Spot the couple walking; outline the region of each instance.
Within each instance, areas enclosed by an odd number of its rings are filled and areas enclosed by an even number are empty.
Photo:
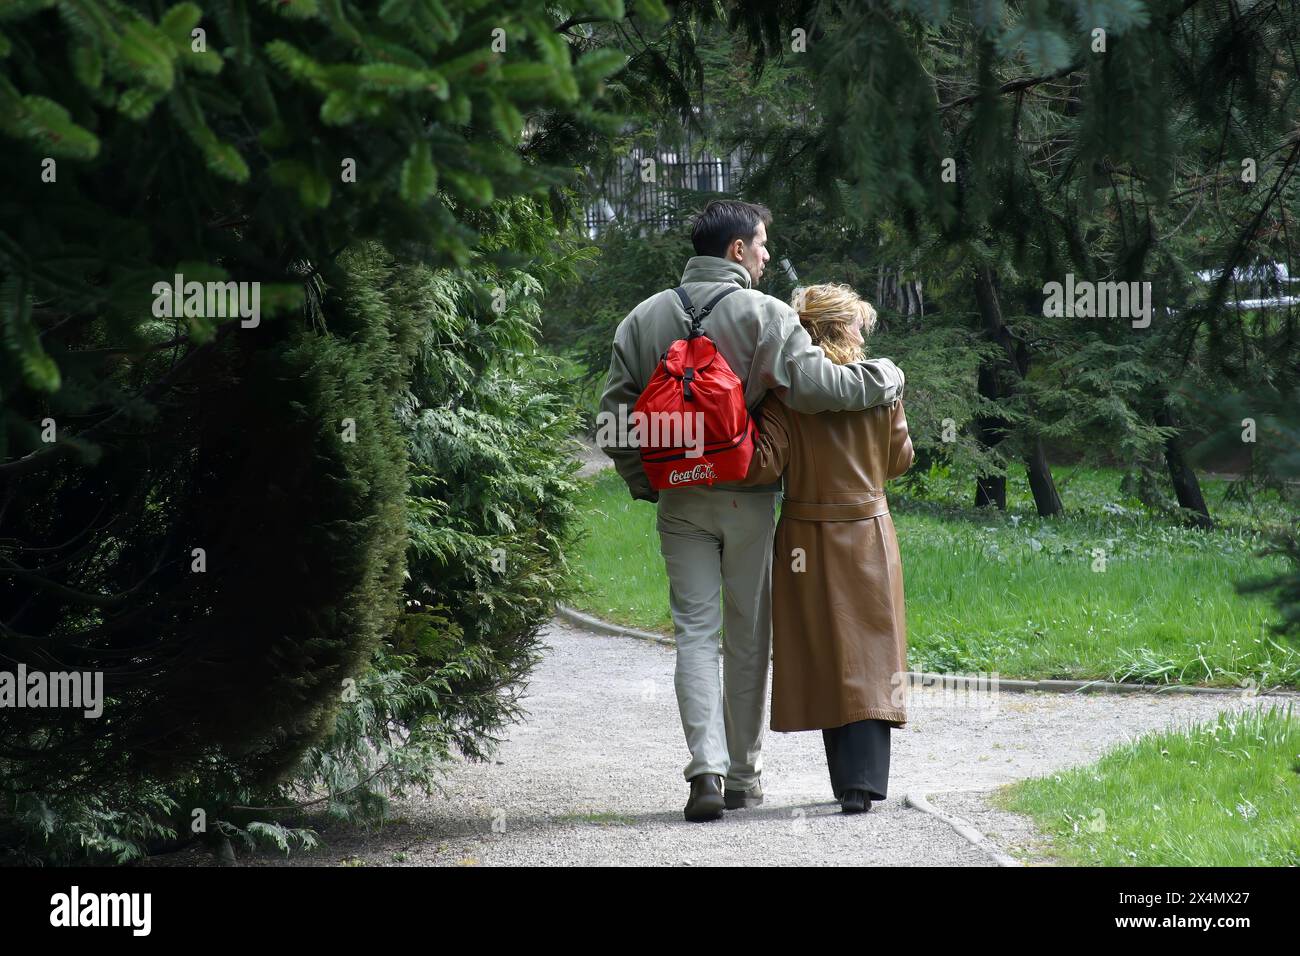
[[[761,754],[770,660],[772,664],[771,728],[777,731],[822,730],[833,795],[846,812],[860,812],[886,797],[891,728],[905,725],[906,710],[895,689],[907,665],[902,567],[883,486],[910,466],[913,453],[902,406],[903,374],[889,359],[863,360],[862,343],[876,321],[874,309],[843,285],[818,285],[797,290],[794,308],[755,289],[770,257],[766,247],[770,213],[760,204],[715,200],[693,219],[694,252],[680,280],[691,301],[705,304],[730,286],[740,287],[717,304],[702,327],[743,384],[746,407],[756,411],[760,434],[747,476],[740,482],[653,490],[634,446],[605,448],[635,499],[657,502],[657,527],[669,581],[677,654],[674,685],[688,748],[686,820],[702,821],[763,802]],[[617,327],[601,412],[617,416],[632,409],[670,343],[686,336],[690,321],[673,290],[665,290],[641,302]],[[779,525],[775,515],[785,481]]]

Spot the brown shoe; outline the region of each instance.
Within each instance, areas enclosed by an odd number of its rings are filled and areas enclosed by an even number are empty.
[[[684,810],[685,820],[693,822],[702,822],[716,820],[722,817],[724,808],[723,779],[720,774],[699,774],[690,779],[690,796]]]
[[[760,782],[755,784],[750,790],[740,790],[724,789],[725,807],[728,811],[759,806],[763,801],[763,793]]]

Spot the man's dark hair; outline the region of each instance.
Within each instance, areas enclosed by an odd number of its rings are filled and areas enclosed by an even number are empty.
[[[738,238],[748,242],[752,240],[761,221],[765,226],[770,226],[772,219],[769,209],[764,205],[736,200],[713,200],[693,217],[691,238],[696,254],[724,258],[727,250],[733,241]]]

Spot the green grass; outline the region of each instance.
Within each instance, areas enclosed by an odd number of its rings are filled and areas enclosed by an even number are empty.
[[[891,488],[892,507],[905,569],[910,667],[923,670],[996,672],[1006,678],[1102,679],[1223,686],[1300,686],[1300,652],[1267,632],[1276,612],[1265,598],[1236,594],[1233,582],[1281,567],[1280,559],[1257,558],[1260,528],[1284,519],[1290,510],[1283,501],[1239,503],[1229,499],[1227,482],[1205,480],[1206,495],[1222,527],[1209,533],[1181,527],[1117,495],[1118,473],[1104,470],[1057,469],[1068,514],[1054,519],[1039,519],[1023,481],[1008,481],[1008,512],[977,511],[963,503],[969,491],[939,476],[925,479],[925,498],[910,497]],[[671,634],[666,581],[651,504],[631,501],[621,480],[608,470],[591,481],[582,503],[587,533],[574,554],[582,591],[575,601],[581,609],[619,623]]]
[[[574,565],[579,577],[580,591],[572,600],[580,608],[608,621],[672,634],[672,627],[668,604],[668,587],[655,524],[656,506],[647,502],[631,500],[624,482],[610,469],[588,480],[589,486],[579,502],[585,532],[574,554]]]
[[[1005,809],[1032,815],[1038,828],[1051,838],[1054,854],[1064,864],[1114,866],[1300,866],[1300,725],[1289,708],[1275,707],[1220,715],[1215,720],[1147,737],[1109,752],[1096,764],[1014,784],[995,795],[994,802]]]

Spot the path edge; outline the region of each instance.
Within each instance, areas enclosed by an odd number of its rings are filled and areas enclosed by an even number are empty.
[[[990,675],[969,676],[909,671],[909,686],[956,690],[1071,693],[1112,693],[1185,694],[1219,696],[1229,695],[1242,697],[1269,696],[1300,700],[1300,692],[1276,688],[1263,690],[1203,687],[1192,685],[1153,685],[1094,680],[1026,680],[997,678],[995,683]],[[555,614],[569,623],[604,635],[626,637],[676,647],[672,637],[611,623],[558,602]]]
[[[968,821],[939,809],[929,802],[928,797],[933,794],[952,792],[968,793],[973,791],[915,791],[907,794],[904,799],[904,804],[941,820],[962,837],[994,861],[995,865],[1001,867],[1020,867],[1025,864],[1002,851],[984,834],[977,829]]]
[[[563,604],[556,603],[556,615],[572,624],[604,635],[624,637],[653,642],[670,647],[676,647],[675,639],[664,635],[632,628],[608,622]]]

